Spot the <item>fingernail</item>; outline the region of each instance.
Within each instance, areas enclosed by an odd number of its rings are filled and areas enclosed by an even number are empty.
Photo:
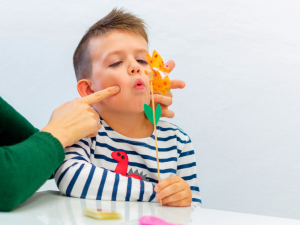
[[[115,91],[120,91],[120,87],[118,86],[116,86],[115,89]]]
[[[155,100],[156,99],[156,95],[153,95],[153,99]]]
[[[159,190],[159,188],[157,186],[154,188],[155,192],[158,192]]]
[[[160,194],[158,194],[160,193],[156,194],[156,198],[159,199],[160,199]]]

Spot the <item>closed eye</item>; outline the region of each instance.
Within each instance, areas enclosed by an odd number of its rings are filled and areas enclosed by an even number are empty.
[[[138,60],[136,61],[142,64],[146,64],[147,65],[148,64],[147,61],[143,60],[139,59],[141,60]]]
[[[115,67],[122,63],[122,61],[117,61],[119,62],[116,62],[110,65],[110,67]]]

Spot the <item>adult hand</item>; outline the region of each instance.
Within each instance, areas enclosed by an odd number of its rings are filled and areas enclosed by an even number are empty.
[[[176,207],[190,206],[190,205],[192,201],[192,193],[189,184],[179,176],[172,176],[174,177],[169,177],[157,184],[154,190],[157,192],[156,197],[157,199],[162,200],[162,204],[169,206],[178,206]]]
[[[185,86],[185,82],[180,80],[170,80],[171,82],[170,89],[166,95],[156,94],[154,94],[154,100],[156,104],[161,104],[161,115],[162,117],[173,118],[175,115],[175,113],[167,108],[172,104],[173,93],[172,95],[171,90],[172,89],[183,89]],[[170,68],[170,72],[174,69],[175,65],[174,61],[172,60],[171,60],[166,63],[166,66]],[[150,107],[152,104],[153,103],[150,103]]]
[[[59,140],[64,147],[69,146],[81,139],[85,137],[93,137],[97,135],[98,131],[101,127],[99,115],[91,106],[101,101],[106,98],[118,93],[120,89],[118,86],[114,86],[94,93],[80,99],[76,99],[72,101],[66,103],[54,110],[47,126],[42,129],[41,131],[50,133]]]

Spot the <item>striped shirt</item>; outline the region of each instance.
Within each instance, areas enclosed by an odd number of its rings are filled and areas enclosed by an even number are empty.
[[[55,171],[54,175],[56,183],[61,193],[70,196],[91,199],[117,201],[140,201],[159,202],[156,198],[154,188],[158,181],[155,140],[153,133],[150,137],[138,139],[128,138],[116,132],[101,119],[102,126],[96,137],[83,139],[77,142],[73,145],[65,149],[66,153],[65,160],[59,168]],[[192,144],[189,136],[176,126],[168,122],[160,120],[157,125],[157,131],[159,154],[160,180],[173,176],[180,176],[189,184],[192,192],[192,206],[201,206],[200,192],[197,180],[195,156]],[[136,179],[127,175],[134,173],[143,178],[143,180]],[[118,172],[123,170],[123,175],[114,172],[118,166]],[[114,152],[118,154],[113,157]]]

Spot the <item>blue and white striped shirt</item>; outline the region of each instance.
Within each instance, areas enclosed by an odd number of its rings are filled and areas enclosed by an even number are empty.
[[[102,126],[96,137],[83,139],[77,142],[73,145],[65,149],[66,153],[65,160],[62,164],[55,172],[54,177],[60,191],[65,195],[82,198],[102,200],[121,201],[140,201],[159,202],[156,198],[154,188],[158,181],[155,143],[154,134],[147,138],[135,139],[126,137],[118,133],[111,128],[101,119]],[[176,126],[167,122],[160,120],[157,125],[157,131],[159,154],[160,178],[163,180],[172,176],[180,176],[189,184],[192,192],[192,205],[197,206],[201,205],[200,191],[197,180],[195,156],[192,144],[189,136]],[[111,157],[114,151],[121,151],[128,156],[128,168],[126,172],[137,170],[139,174],[146,175],[146,180],[135,179],[131,177],[127,177],[114,172],[119,162]]]

